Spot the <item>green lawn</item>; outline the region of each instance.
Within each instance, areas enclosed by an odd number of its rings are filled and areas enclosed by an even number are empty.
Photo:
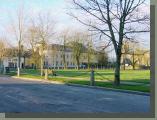
[[[113,88],[122,89],[133,90],[137,91],[148,92],[150,91],[150,87],[146,85],[150,83],[150,71],[148,70],[121,70],[121,82],[131,82],[138,83],[142,83],[144,84],[138,85],[122,84],[118,87],[114,87],[113,85],[114,75],[114,71],[112,70],[95,70],[95,74],[96,86],[106,87]],[[56,70],[57,75],[56,77],[51,75],[49,76],[49,80],[58,81],[65,83],[71,83],[78,84],[89,85],[90,83],[89,78],[90,80],[90,71],[88,70]],[[29,69],[25,70],[22,70],[21,73],[21,77],[33,78],[37,78],[44,79],[44,77],[41,77],[40,74],[40,70],[34,70]],[[15,76],[16,74],[17,73],[13,72],[9,75]],[[109,80],[111,81],[106,81]]]
[[[135,71],[131,70],[121,70],[121,80],[124,81],[136,82],[145,83],[149,83],[150,81],[150,71],[148,70],[133,70]],[[57,74],[61,76],[70,77],[81,78],[85,79],[89,79],[90,73],[89,71],[85,70],[79,70],[81,71],[73,70],[57,70]],[[104,80],[105,82],[105,78],[113,81],[114,79],[114,70],[95,70],[95,79],[98,80]]]

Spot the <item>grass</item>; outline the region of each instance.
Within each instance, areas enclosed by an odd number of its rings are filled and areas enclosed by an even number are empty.
[[[96,84],[96,86],[105,87],[110,88],[121,89],[126,90],[130,90],[144,92],[150,92],[150,88],[148,86],[138,85],[133,85],[135,86],[131,85],[121,85],[117,87],[113,86],[113,84],[108,82],[107,84],[107,82],[97,81]],[[69,81],[69,83],[78,84],[85,85],[89,85],[89,81],[85,81],[81,80],[83,81]]]
[[[135,71],[131,70],[121,70],[121,81],[130,82],[146,83],[146,84],[150,83],[150,71],[148,70],[133,70]],[[60,75],[62,75],[66,77],[71,77],[80,78],[80,77],[84,79],[89,79],[90,73],[89,71],[85,70],[75,71],[77,70],[57,70],[57,73]],[[114,80],[114,71],[112,70],[95,70],[95,79],[98,80],[98,79],[100,80],[104,79],[103,80],[106,78],[110,80]]]
[[[112,81],[114,80],[114,70],[95,70],[95,74],[96,86],[112,88],[121,89],[138,91],[145,92],[150,92],[150,87],[144,84],[149,84],[150,82],[150,71],[148,70],[121,70],[121,82],[130,82],[139,83],[143,83],[142,85],[138,85],[122,84],[121,85],[117,87],[113,86],[113,83],[105,80],[106,78]],[[90,71],[88,70],[78,70],[80,71],[74,70],[56,70],[57,75],[60,75],[55,77],[55,76],[50,75],[49,77],[49,80],[58,81],[65,83],[69,83],[85,85],[89,85],[90,83],[89,78],[90,80]],[[44,75],[42,78],[40,75],[40,70],[36,70],[28,69],[26,70],[22,70],[21,73],[21,77],[29,78],[44,79]],[[16,76],[16,72],[11,72],[10,75],[12,76]]]

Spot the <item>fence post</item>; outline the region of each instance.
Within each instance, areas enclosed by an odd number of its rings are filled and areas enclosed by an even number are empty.
[[[45,69],[45,80],[48,80],[48,69]]]
[[[91,71],[90,80],[90,84],[91,86],[95,86],[95,80],[94,73],[94,69],[92,67]]]

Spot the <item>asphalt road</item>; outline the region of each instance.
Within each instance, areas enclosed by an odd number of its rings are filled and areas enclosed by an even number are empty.
[[[18,79],[7,77],[0,77],[0,112],[55,112],[85,112],[89,113],[96,112],[131,112],[149,112],[150,106],[150,96],[139,95],[135,94],[121,93],[123,92],[107,91],[98,89],[69,86],[61,84],[51,84],[45,83],[38,81],[30,81]]]

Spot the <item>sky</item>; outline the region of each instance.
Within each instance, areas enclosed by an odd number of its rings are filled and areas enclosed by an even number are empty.
[[[54,28],[58,31],[63,30],[67,28],[74,29],[74,28],[79,29],[87,28],[81,24],[68,15],[67,14],[68,3],[67,0],[0,0],[0,12],[1,10],[0,17],[0,37],[2,36],[6,36],[11,39],[11,42],[14,43],[15,43],[15,39],[14,41],[10,36],[8,36],[6,29],[9,25],[10,27],[10,20],[9,16],[10,16],[15,13],[16,9],[17,9],[21,6],[24,6],[24,10],[28,12],[28,17],[31,13],[32,15],[37,13],[40,11],[48,11],[52,14],[54,19],[56,20],[57,24],[56,28]],[[149,41],[150,41],[149,34],[142,34],[138,36],[137,35],[137,39],[142,39],[144,46],[145,47],[149,49],[150,46]],[[145,9],[144,10],[145,12]]]
[[[54,18],[58,20],[59,24],[63,24],[62,23],[66,24],[67,22],[71,23],[69,22],[71,21],[67,21],[71,18],[66,14],[67,10],[67,2],[64,2],[67,0],[0,0],[0,9],[1,11],[0,18],[2,21],[4,23],[8,21],[8,14],[10,14],[10,12],[16,12],[14,11],[20,7],[20,6],[24,6],[25,11],[29,10],[29,11],[33,12],[46,11],[50,11],[53,16],[54,14]],[[31,12],[30,14],[32,14]]]

